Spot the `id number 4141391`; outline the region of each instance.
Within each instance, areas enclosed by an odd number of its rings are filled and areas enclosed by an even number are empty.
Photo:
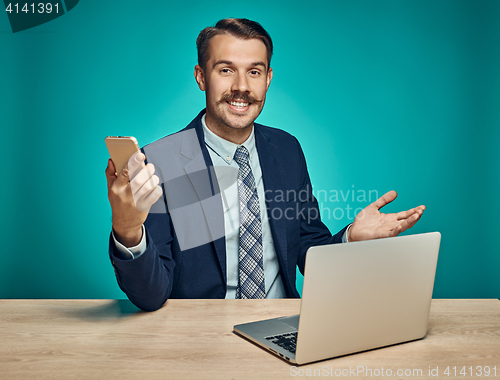
[[[490,368],[489,366],[475,366],[477,367],[472,366],[468,367],[464,366],[463,367],[451,366],[447,366],[443,373],[447,376],[473,376],[480,377],[482,376],[487,377],[491,375],[495,377],[497,373],[496,366]]]
[[[6,12],[11,13],[27,13],[25,14],[32,13],[32,14],[39,13],[53,13],[51,12],[59,13],[59,3],[55,2],[54,4],[50,3],[32,3],[9,3],[6,8]]]

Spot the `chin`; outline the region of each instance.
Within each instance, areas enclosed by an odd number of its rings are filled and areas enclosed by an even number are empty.
[[[244,129],[250,127],[253,123],[253,121],[251,121],[247,123],[227,123],[226,125],[231,128],[233,129],[237,129],[239,130]]]
[[[253,123],[256,118],[250,118],[246,117],[243,121],[242,118],[236,118],[232,117],[234,118],[229,118],[225,120],[225,124],[229,127],[235,129],[244,129],[252,125]]]

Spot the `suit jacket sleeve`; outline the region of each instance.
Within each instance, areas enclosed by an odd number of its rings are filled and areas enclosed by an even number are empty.
[[[114,267],[119,287],[136,306],[147,311],[153,311],[162,307],[172,292],[175,262],[172,258],[171,246],[173,238],[168,212],[163,214],[150,214],[145,223],[145,227],[147,243],[147,250],[137,258],[132,260],[121,260],[111,235],[110,237],[109,248],[110,258]],[[155,241],[151,237],[155,235]]]

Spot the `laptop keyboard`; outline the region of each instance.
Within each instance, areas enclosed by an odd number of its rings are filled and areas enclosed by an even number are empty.
[[[298,332],[292,332],[288,333],[266,337],[265,339],[281,347],[290,352],[295,354],[296,349],[297,333]]]

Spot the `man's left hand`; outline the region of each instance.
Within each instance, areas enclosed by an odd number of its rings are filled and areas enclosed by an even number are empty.
[[[348,232],[348,242],[382,238],[393,237],[410,228],[420,219],[426,207],[422,205],[406,211],[402,211],[398,213],[385,214],[378,211],[383,207],[398,197],[396,191],[390,191],[361,211],[356,217]]]

